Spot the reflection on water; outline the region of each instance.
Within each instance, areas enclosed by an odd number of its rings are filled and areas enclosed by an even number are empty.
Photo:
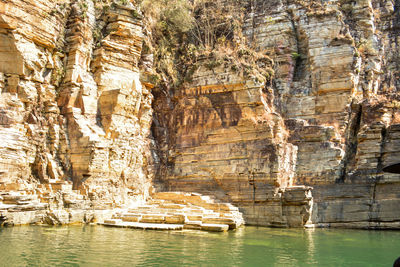
[[[114,228],[107,228],[100,226],[80,226],[58,227],[28,226],[26,227],[0,228],[0,266],[390,266],[400,254],[400,232],[388,231],[366,231],[344,230],[310,229],[306,230],[292,229],[276,229],[249,227],[239,229],[233,232],[225,233],[213,233],[192,231],[178,232],[168,232],[148,231]]]
[[[314,237],[313,239],[315,229],[307,229],[305,232],[305,240],[307,247],[307,257],[309,262],[314,264],[318,264],[317,263],[315,260],[314,253],[315,255],[315,250]]]

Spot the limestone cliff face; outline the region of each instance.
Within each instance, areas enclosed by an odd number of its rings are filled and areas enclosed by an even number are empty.
[[[242,54],[258,53],[266,56],[253,61],[259,71],[268,70],[268,79],[261,79],[238,70],[228,54],[217,64],[210,64],[211,53],[199,57],[191,77],[182,83],[173,83],[163,75],[160,83],[151,85],[151,74],[161,71],[152,65],[152,48],[147,47],[142,53],[143,40],[149,44],[150,29],[143,24],[137,2],[117,1],[110,5],[88,0],[41,1],[0,0],[0,217],[13,222],[71,222],[92,220],[96,210],[113,208],[146,200],[152,185],[158,190],[196,192],[215,196],[219,200],[231,202],[240,208],[248,224],[276,226],[301,226],[311,223],[321,226],[379,228],[400,228],[400,175],[382,173],[382,167],[399,161],[400,103],[399,92],[399,44],[400,2],[392,0],[342,0],[338,1],[258,0],[240,1],[240,9],[230,8],[228,3],[237,1],[222,1],[228,19],[241,14],[240,34],[227,41],[249,47]],[[197,11],[195,20],[207,18],[207,11]],[[180,53],[191,54],[190,46],[181,46]],[[168,73],[179,72],[181,67],[169,66]],[[218,43],[226,42],[226,36],[219,36]],[[225,32],[222,22],[216,33]],[[249,73],[254,65],[247,63]],[[172,53],[164,57],[171,61]],[[169,42],[176,48],[180,44]]]
[[[141,56],[142,38],[142,23],[133,4],[123,5],[114,4],[104,8],[90,1],[0,1],[0,190],[3,194],[4,204],[14,204],[22,198],[38,205],[44,203],[52,210],[68,208],[79,209],[108,209],[127,203],[144,200],[148,194],[151,178],[151,171],[148,164],[150,158],[149,139],[152,112],[150,88],[140,81],[138,65]],[[35,220],[40,221],[46,216],[38,212]],[[70,221],[85,219],[81,216]]]
[[[399,86],[398,43],[400,2],[388,0],[324,1],[246,1],[246,13],[242,29],[250,45],[258,51],[266,51],[274,60],[275,76],[272,83],[258,83],[231,71],[230,66],[224,66],[210,70],[202,66],[195,72],[192,83],[170,93],[155,94],[155,120],[154,135],[159,143],[161,159],[159,178],[169,190],[197,191],[218,196],[226,201],[231,201],[242,209],[247,223],[262,225],[300,225],[310,221],[321,226],[380,228],[398,228],[400,220],[399,205],[400,175],[382,173],[382,167],[398,161],[398,95]],[[297,201],[286,201],[289,190],[297,190]],[[309,198],[312,190],[313,204]]]

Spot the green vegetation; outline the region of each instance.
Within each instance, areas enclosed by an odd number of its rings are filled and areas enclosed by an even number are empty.
[[[296,52],[292,52],[292,57],[295,61],[296,60],[301,58],[301,54],[300,54]]]
[[[244,17],[246,12],[243,1],[237,0],[197,0],[193,1],[181,0],[141,0],[140,5],[144,15],[144,25],[148,28],[146,32],[150,33],[144,45],[144,49],[154,54],[155,67],[159,77],[158,81],[169,84],[166,86],[176,88],[191,80],[192,75],[199,66],[204,66],[211,70],[222,65],[245,76],[249,76],[259,81],[265,81],[273,76],[272,61],[264,51],[258,51],[248,46],[248,41],[243,37],[242,28]]]

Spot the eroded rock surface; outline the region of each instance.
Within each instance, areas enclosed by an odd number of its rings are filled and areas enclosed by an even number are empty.
[[[90,1],[17,1],[0,1],[0,91],[0,193],[3,204],[0,209],[10,223],[48,222],[52,224],[91,221],[90,216],[96,211],[110,209],[137,202],[142,202],[147,198],[151,180],[149,138],[152,111],[150,88],[141,82],[138,66],[141,55],[143,33],[141,20],[137,15],[136,7],[129,3],[125,5],[114,4],[106,8]],[[35,204],[38,211],[29,218],[19,219],[16,211],[35,210]],[[32,200],[28,206],[20,204],[26,199]],[[14,203],[7,203],[14,198]]]
[[[358,0],[354,1],[256,1],[247,1],[243,32],[251,46],[273,58],[275,75],[272,83],[257,83],[252,79],[232,72],[229,64],[209,70],[205,67],[197,69],[190,85],[175,90],[169,99],[166,94],[156,95],[154,135],[159,142],[160,154],[165,159],[160,168],[159,180],[163,181],[166,189],[189,191],[194,190],[232,202],[242,209],[247,223],[261,225],[300,226],[311,222],[320,226],[374,228],[400,228],[400,215],[395,206],[400,204],[400,175],[382,173],[383,166],[399,161],[397,140],[398,116],[398,53],[399,5],[397,1]],[[297,190],[302,197],[293,202],[287,200],[286,192],[293,190],[291,186],[301,186]],[[293,203],[288,208],[285,203]]]
[[[266,1],[260,0],[240,1],[240,10],[225,8],[235,16],[244,13],[239,35],[228,41],[233,43],[245,43],[250,49],[242,53],[256,52],[265,56],[256,62],[258,69],[268,70],[268,78],[263,80],[238,70],[230,55],[222,55],[223,61],[209,65],[212,52],[200,58],[190,78],[181,83],[174,83],[161,74],[162,83],[154,84],[151,77],[158,69],[152,65],[154,59],[151,46],[143,50],[143,41],[149,42],[151,34],[143,23],[138,2],[122,1],[105,6],[98,1],[82,0],[36,1],[2,0],[0,7],[0,223],[45,223],[54,224],[99,221],[109,218],[113,213],[106,210],[144,203],[152,193],[151,185],[160,191],[198,192],[235,205],[243,212],[246,223],[266,226],[299,227],[311,224],[323,226],[375,228],[400,228],[400,175],[382,173],[382,167],[398,162],[400,150],[399,49],[400,2],[391,0]],[[177,72],[178,66],[168,65],[168,72]],[[171,62],[174,55],[167,49],[166,58]],[[228,40],[217,38],[220,44]]]
[[[104,226],[125,227],[143,229],[170,230],[180,230],[184,229],[223,232],[224,231],[236,229],[244,224],[243,217],[238,208],[229,203],[219,203],[209,196],[205,196],[195,193],[167,192],[160,192],[152,195],[151,199],[144,205],[129,209],[128,211],[115,214],[111,219],[104,221]]]

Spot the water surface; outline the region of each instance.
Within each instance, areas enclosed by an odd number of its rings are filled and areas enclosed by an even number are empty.
[[[63,227],[23,226],[11,228],[0,228],[0,266],[392,266],[394,261],[400,254],[400,232],[392,231],[367,231],[323,229],[308,230],[292,229],[278,229],[246,227],[230,233],[186,232],[171,232],[149,231],[115,228],[108,228],[101,226],[71,226]]]

